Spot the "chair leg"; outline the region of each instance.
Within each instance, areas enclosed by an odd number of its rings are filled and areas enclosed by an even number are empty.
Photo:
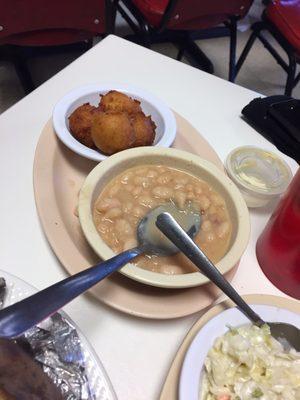
[[[150,49],[152,44],[151,41],[151,35],[149,30],[149,26],[147,24],[143,24],[141,25],[142,31],[143,43],[145,47]]]
[[[235,69],[236,67],[236,53],[237,33],[237,22],[235,18],[232,18],[229,26],[230,32],[230,46],[229,67],[229,78],[228,78],[230,82],[234,82],[236,73]]]
[[[94,44],[93,39],[88,39],[86,42],[86,51],[90,50],[93,46]]]
[[[292,95],[292,91],[295,85],[295,76],[297,63],[296,62],[296,58],[294,55],[290,54],[288,55],[289,59],[289,65],[287,73],[287,80],[285,90],[285,94],[286,96],[290,96]]]
[[[128,24],[135,34],[135,38],[134,42],[138,43],[148,48],[152,47],[151,46],[151,35],[150,31],[149,26],[146,21],[142,14],[139,13],[133,6],[131,0],[124,2],[119,2],[118,0],[114,0],[114,4],[116,5],[116,8]],[[128,15],[128,11],[122,6],[122,3],[125,3],[126,7],[129,9],[135,20],[137,24],[133,21],[131,16]]]
[[[209,58],[206,55],[192,39],[187,39],[183,46],[184,52],[186,53],[186,57],[189,61],[191,65],[204,71],[208,73],[213,74],[214,72],[214,68],[213,64]]]
[[[180,48],[182,49],[179,49],[176,59],[177,61],[181,61],[182,58],[184,54],[184,48]]]
[[[294,86],[295,88],[297,84],[298,84],[300,80],[300,71],[294,81]]]
[[[106,18],[108,22],[107,23],[107,29],[106,27],[107,34],[114,34],[115,32],[116,19],[118,3],[119,3],[119,0],[106,0]]]
[[[33,91],[35,88],[34,81],[33,83],[32,77],[28,68],[26,61],[23,57],[19,55],[15,55],[13,58],[13,62],[16,72],[21,83],[24,91],[26,95]]]
[[[235,72],[235,77],[236,77],[240,70],[254,43],[261,31],[265,29],[265,25],[263,21],[261,21],[254,23],[251,27],[252,31],[253,31],[248,40],[245,47],[242,52],[240,56],[236,65]]]
[[[297,65],[296,59],[294,51],[284,38],[281,37],[279,33],[278,34],[273,26],[269,23],[265,21],[261,21],[252,25],[253,32],[250,37],[237,63],[236,68],[236,75],[237,75],[249,52],[254,42],[257,38],[261,41],[264,46],[274,58],[277,62],[287,73],[287,78],[285,90],[285,95],[291,96],[293,89],[300,80],[300,73],[295,77]],[[261,33],[264,29],[268,30],[286,52],[289,60],[289,64],[287,64],[275,49]]]
[[[257,35],[258,38],[264,46],[269,52],[280,66],[287,72],[289,67],[288,65],[282,58],[278,53],[275,48],[271,45],[265,37],[259,33]]]
[[[235,77],[237,76],[241,68],[255,41],[257,37],[257,35],[256,31],[253,31],[248,40],[245,47],[242,52],[240,56],[236,65],[235,72]]]

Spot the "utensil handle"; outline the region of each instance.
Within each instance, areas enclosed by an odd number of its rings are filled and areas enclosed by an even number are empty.
[[[136,248],[126,251],[106,261],[89,268],[75,275],[65,279],[35,294],[0,311],[0,337],[5,338],[13,338],[18,336],[53,314],[79,295],[86,291],[100,281],[120,268],[143,252],[143,248]]]
[[[193,241],[170,214],[166,213],[162,213],[157,218],[156,225],[188,258],[213,282],[241,309],[252,322],[258,325],[264,324],[264,322],[248,305],[219,271],[198,246]]]

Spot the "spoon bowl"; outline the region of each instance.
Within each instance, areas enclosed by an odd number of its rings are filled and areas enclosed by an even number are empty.
[[[269,327],[270,327],[271,335],[282,344],[283,348],[287,351],[289,351],[293,347],[296,351],[300,352],[300,330],[296,327],[293,325],[287,323],[279,322],[266,322]]]
[[[15,338],[53,314],[75,298],[86,291],[106,277],[113,273],[138,256],[144,253],[171,254],[179,251],[168,239],[162,239],[162,234],[155,226],[157,216],[164,212],[173,212],[176,217],[181,221],[182,225],[192,237],[197,233],[200,227],[200,217],[191,208],[185,211],[177,209],[174,204],[166,204],[151,211],[143,218],[139,225],[137,234],[138,238],[139,246],[135,248],[125,251],[118,255],[59,282],[31,296],[0,311],[0,338]]]
[[[157,217],[156,225],[176,247],[182,251],[200,270],[203,273],[223,291],[253,323],[259,326],[266,324],[270,327],[271,335],[282,344],[284,349],[288,351],[292,348],[300,352],[300,330],[296,327],[290,324],[279,322],[265,322],[243,299],[198,246],[193,241],[186,233],[182,227],[178,223],[171,214],[164,212]]]
[[[161,256],[173,255],[179,252],[178,248],[157,228],[156,223],[157,217],[164,212],[170,213],[180,224],[182,228],[190,238],[194,238],[200,229],[201,219],[200,214],[194,211],[191,204],[187,209],[183,210],[178,209],[173,203],[166,203],[151,210],[140,222],[137,229],[137,236],[139,244],[139,247],[143,247],[145,253],[154,254]]]

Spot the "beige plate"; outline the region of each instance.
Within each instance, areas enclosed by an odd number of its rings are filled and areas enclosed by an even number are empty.
[[[57,138],[53,130],[51,122],[48,122],[43,130],[36,149],[34,165],[34,180],[35,200],[44,231],[56,255],[68,272],[73,275],[94,264],[99,261],[84,238],[78,219],[75,214],[78,198],[78,193],[85,178],[94,167],[96,163],[79,156],[64,146]],[[97,285],[90,291],[97,299],[110,306],[124,312],[140,317],[162,319],[175,318],[191,314],[203,309],[213,303],[220,293],[212,284],[208,284],[188,289],[177,289],[169,290],[152,287],[138,283],[116,272],[113,276],[107,278]],[[177,136],[173,147],[192,152],[212,162],[223,170],[223,164],[210,146],[188,122],[176,114],[177,126]],[[227,279],[232,279],[235,270],[231,270],[227,275]]]
[[[188,333],[178,351],[174,359],[168,374],[161,393],[160,400],[178,400],[178,387],[181,370],[185,355],[195,336],[206,323],[214,317],[226,309],[234,306],[230,300],[226,300],[212,308],[201,317],[194,325]],[[270,295],[247,295],[242,297],[249,303],[254,304],[261,304],[270,305],[286,309],[292,312],[300,313],[300,306],[299,302],[292,300]]]

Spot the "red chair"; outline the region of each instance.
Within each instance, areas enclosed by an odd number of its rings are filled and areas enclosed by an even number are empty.
[[[213,0],[207,1],[189,0],[115,0],[114,4],[123,17],[131,27],[135,33],[134,39],[149,47],[152,43],[160,41],[170,41],[176,44],[180,48],[177,59],[181,59],[184,53],[188,56],[194,65],[209,72],[213,73],[213,66],[211,62],[195,43],[195,39],[212,37],[230,35],[230,47],[229,80],[233,81],[235,76],[236,39],[237,29],[237,20],[244,17],[252,4],[253,0]]]
[[[13,1],[9,0],[0,0],[1,17],[0,18],[0,59],[8,59],[14,62],[19,77],[26,93],[30,92],[34,87],[30,73],[26,65],[27,58],[34,54],[47,52],[54,46],[53,50],[57,51],[59,46],[61,50],[65,51],[69,49],[79,48],[85,50],[92,46],[92,39],[97,36],[101,36],[108,32],[112,31],[113,25],[111,9],[111,2],[108,0],[64,0],[60,1],[56,0],[49,1],[41,0]]]
[[[300,72],[296,77],[296,71],[297,65],[300,61],[300,0],[275,0],[267,2],[267,6],[262,15],[262,21],[256,23],[251,27],[253,31],[237,63],[237,74],[246,58],[256,38],[260,40],[282,68],[287,72],[287,78],[285,92],[286,96],[291,96],[293,88],[296,86],[300,79]],[[267,30],[276,40],[285,51],[288,58],[288,63],[286,63],[274,48],[262,34],[262,30]]]

